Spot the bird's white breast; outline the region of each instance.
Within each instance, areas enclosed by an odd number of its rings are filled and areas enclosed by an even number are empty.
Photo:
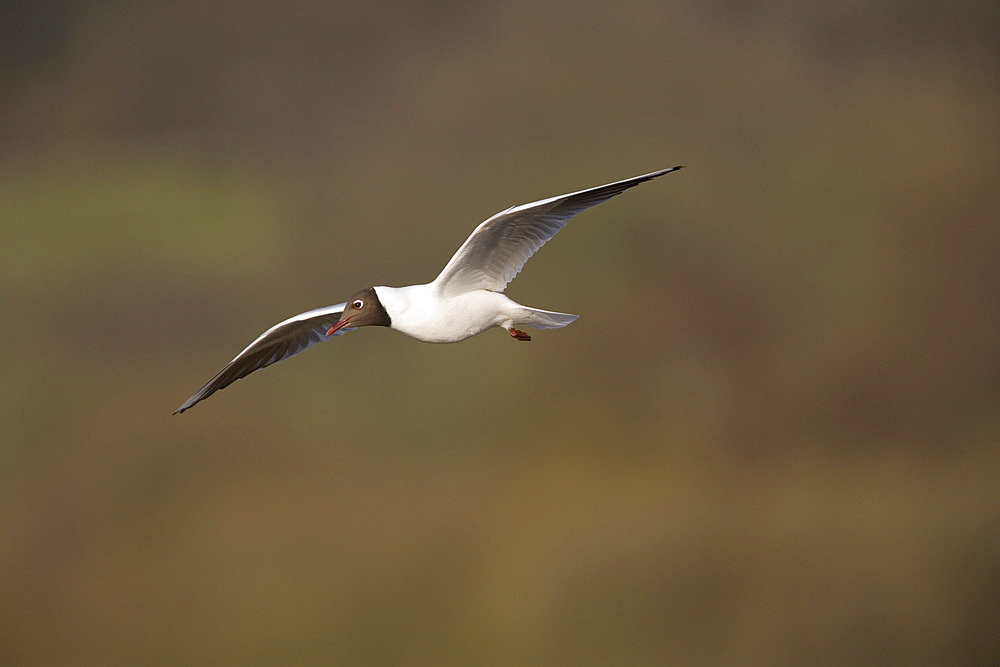
[[[448,343],[459,342],[511,319],[513,315],[512,309],[522,308],[502,294],[483,290],[477,290],[447,297],[442,296],[437,288],[429,284],[397,288],[380,286],[375,288],[377,295],[391,320],[391,328],[421,341],[435,343]]]

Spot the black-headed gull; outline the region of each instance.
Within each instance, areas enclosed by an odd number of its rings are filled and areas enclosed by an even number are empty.
[[[255,371],[293,355],[315,344],[363,326],[386,326],[419,340],[434,343],[459,342],[493,327],[503,327],[518,341],[531,341],[530,336],[516,327],[525,326],[541,329],[560,328],[572,323],[579,316],[525,307],[508,298],[502,292],[531,256],[575,215],[641,183],[682,168],[678,166],[644,175],[507,209],[481,223],[432,282],[398,288],[381,286],[368,287],[358,292],[347,302],[305,312],[278,323],[263,333],[176,410],[175,414],[183,412],[208,396]]]

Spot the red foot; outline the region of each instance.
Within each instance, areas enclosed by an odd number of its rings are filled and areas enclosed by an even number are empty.
[[[516,329],[510,328],[508,331],[512,337],[520,341],[531,341],[531,336],[524,332]]]

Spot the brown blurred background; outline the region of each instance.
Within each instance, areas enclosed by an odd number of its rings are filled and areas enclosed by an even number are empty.
[[[968,663],[999,660],[1000,594],[1000,187],[1000,10],[997,3],[535,2],[497,3],[5,2],[0,10],[0,493],[0,662],[7,664],[207,663],[474,664],[797,664]],[[674,165],[689,166],[580,216],[529,263],[507,292],[520,303],[582,315],[572,326],[516,344],[499,329],[454,346],[425,345],[380,328],[346,336],[241,381],[180,417],[170,412],[261,331],[293,313],[340,301],[367,284],[406,284],[431,280],[475,225],[501,208]]]

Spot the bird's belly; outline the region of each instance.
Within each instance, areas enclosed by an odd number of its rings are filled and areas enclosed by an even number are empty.
[[[413,338],[430,343],[452,343],[464,340],[499,324],[505,317],[502,307],[507,300],[503,295],[490,292],[481,292],[447,300],[432,307],[409,312],[404,317],[392,321],[392,328]]]

